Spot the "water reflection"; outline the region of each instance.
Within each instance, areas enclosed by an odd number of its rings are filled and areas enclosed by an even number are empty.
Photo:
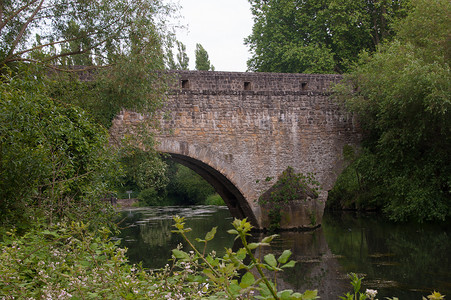
[[[377,288],[380,292],[378,299],[387,296],[396,296],[402,299],[421,299],[421,296],[436,290],[448,295],[451,293],[451,265],[450,261],[451,247],[451,242],[449,238],[450,230],[449,226],[443,226],[424,224],[393,224],[374,215],[339,214],[326,216],[323,227],[325,237],[332,252],[340,255],[338,261],[345,272],[357,272],[367,275],[364,282],[365,288]]]
[[[122,245],[128,248],[128,254],[129,260],[133,263],[142,262],[144,268],[161,268],[167,263],[171,256],[171,250],[177,247],[177,245],[184,242],[180,235],[172,233],[173,227],[173,216],[178,215],[186,218],[186,222],[185,226],[193,230],[186,235],[193,241],[199,237],[203,238],[207,232],[214,227],[218,227],[216,238],[208,243],[207,251],[216,250],[220,256],[225,252],[224,247],[230,248],[233,244],[233,237],[225,232],[231,228],[232,218],[226,207],[208,206],[192,206],[190,207],[160,207],[136,208],[122,211],[121,216],[124,220],[120,226],[124,228],[121,232],[120,236]]]
[[[338,299],[337,295],[344,293],[348,289],[349,285],[346,275],[341,269],[336,257],[329,248],[322,229],[318,228],[317,230],[306,232],[281,232],[279,237],[274,240],[271,246],[265,247],[259,255],[263,256],[268,253],[279,255],[286,249],[290,249],[293,253],[291,259],[297,261],[295,267],[286,269],[278,275],[277,283],[280,289],[290,289],[302,292],[308,289],[318,289],[321,299]]]
[[[353,272],[366,276],[362,288],[379,289],[378,299],[382,299],[387,296],[396,296],[400,299],[420,299],[435,289],[446,295],[451,295],[451,252],[450,227],[409,224],[400,225],[392,224],[375,216],[362,216],[351,214],[342,214],[334,215],[326,214],[321,228],[311,232],[282,232],[280,237],[274,240],[271,246],[258,253],[262,258],[265,253],[281,254],[284,249],[291,249],[293,253],[292,259],[298,262],[293,269],[287,269],[279,275],[278,284],[281,289],[291,289],[302,292],[306,289],[319,289],[321,299],[337,299],[340,294],[351,289],[346,273]],[[124,225],[130,226],[123,230],[121,236],[123,245],[129,248],[128,254],[131,262],[143,262],[144,267],[157,268],[164,266],[170,257],[171,252],[182,240],[179,235],[171,233],[173,223],[172,218],[176,214],[187,217],[186,226],[194,229],[188,234],[191,240],[197,237],[203,237],[213,226],[219,226],[216,238],[210,242],[207,251],[215,250],[222,256],[225,247],[233,248],[233,237],[225,232],[231,228],[232,217],[226,208],[211,206],[144,208],[123,211],[123,217],[127,217]],[[253,238],[259,240],[264,236],[255,234]]]

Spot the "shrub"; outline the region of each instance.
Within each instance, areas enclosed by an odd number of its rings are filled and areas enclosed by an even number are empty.
[[[106,205],[100,201],[104,194],[113,188],[116,180],[120,173],[114,153],[108,147],[108,135],[106,130],[93,122],[88,114],[79,108],[68,105],[63,105],[49,98],[45,93],[45,85],[24,74],[20,76],[5,75],[0,78],[0,200],[0,225],[6,226],[27,227],[32,219],[41,218],[50,223],[62,218],[83,219],[99,219],[103,216],[108,217],[104,210]]]
[[[224,201],[219,194],[215,193],[207,197],[207,198],[205,202],[206,205],[212,205],[221,206],[225,206],[225,202]]]

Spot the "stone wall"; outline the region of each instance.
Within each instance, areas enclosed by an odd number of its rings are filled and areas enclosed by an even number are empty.
[[[279,174],[289,166],[293,167],[296,172],[313,172],[325,191],[330,190],[343,167],[342,152],[344,144],[357,144],[361,135],[352,117],[329,97],[329,88],[342,78],[337,75],[214,72],[179,71],[173,73],[173,79],[167,102],[158,117],[161,123],[161,130],[158,134],[159,150],[173,154],[174,159],[191,167],[213,184],[226,201],[233,214],[238,217],[248,216],[255,226],[261,226],[261,207],[254,201],[276,181]],[[112,131],[119,135],[124,124],[142,121],[142,116],[124,111],[115,121]],[[328,192],[322,194],[324,200]]]

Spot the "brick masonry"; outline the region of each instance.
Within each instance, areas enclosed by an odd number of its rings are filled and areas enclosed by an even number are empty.
[[[357,144],[360,139],[359,129],[352,116],[345,112],[341,106],[331,99],[329,91],[330,87],[342,79],[338,75],[255,73],[189,71],[175,71],[167,101],[158,115],[162,130],[157,134],[158,150],[171,154],[173,159],[190,167],[200,174],[213,185],[226,202],[235,217],[247,217],[256,226],[265,228],[261,208],[256,202],[260,195],[274,184],[279,174],[289,166],[293,167],[296,172],[313,172],[322,186],[323,192],[320,198],[324,202],[338,175],[343,168],[342,149],[345,144]],[[114,121],[111,131],[113,136],[120,136],[126,131],[125,126],[139,123],[144,117],[133,112],[123,111]],[[273,177],[272,181],[265,181],[269,177]]]

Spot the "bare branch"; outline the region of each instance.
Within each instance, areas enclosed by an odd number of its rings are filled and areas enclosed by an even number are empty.
[[[38,1],[37,0],[33,0],[32,2],[23,6],[16,11],[12,13],[10,17],[4,21],[0,23],[0,32],[8,23],[9,22],[20,13],[25,9]],[[0,20],[2,20],[3,14],[3,6],[1,6],[0,11]]]
[[[45,65],[45,66],[50,69],[55,70],[53,71],[72,73],[77,73],[89,71],[91,70],[104,69],[112,67],[114,64],[105,65],[99,66],[101,65],[83,66],[85,67],[77,69],[65,68],[61,68],[57,66],[48,64]],[[53,99],[56,101],[57,101],[57,99]]]
[[[35,16],[41,8],[44,1],[45,0],[41,0],[41,1],[38,6],[34,11],[32,15],[28,18],[27,22],[24,24],[23,25],[18,35],[13,43],[6,59],[7,61],[13,54],[14,50],[17,46],[19,42],[22,38],[28,26],[33,20]]]
[[[43,60],[43,62],[51,61],[60,57],[64,57],[69,56],[80,54],[84,54],[88,52],[102,44],[106,42],[109,39],[105,39],[83,50],[73,51],[69,52],[65,52],[55,55],[52,56]]]
[[[14,56],[19,56],[26,53],[46,47],[50,46],[64,43],[78,40],[89,36],[91,35],[84,35],[82,36],[81,36],[69,39],[52,42],[45,44],[36,46],[32,48],[24,50],[20,52],[15,53]],[[8,62],[13,60],[15,59],[9,59]],[[96,34],[94,33],[90,34],[92,35]]]
[[[14,49],[17,45],[19,36],[17,37],[15,42],[13,46],[10,51],[9,55],[5,58],[4,63],[15,61],[28,61],[32,62],[34,60],[20,58],[20,56],[26,53],[46,47],[65,43],[80,40],[87,37],[94,36],[106,29],[109,28],[120,21],[120,17],[113,20],[104,26],[97,30],[86,33],[82,36],[51,42],[41,45],[36,46],[16,53],[12,53]],[[100,45],[105,42],[109,39],[113,39],[111,35],[108,39],[104,39],[102,42],[98,43],[93,47],[91,47],[85,51],[81,52],[76,51],[64,53],[57,55],[45,60],[46,61],[54,59],[61,57],[85,53],[90,50]],[[125,24],[117,28],[116,36],[118,36],[124,27],[125,29]],[[41,6],[44,0],[41,0]],[[29,18],[29,22],[30,20],[33,16]],[[126,14],[125,11],[122,15]],[[25,26],[23,29],[27,27]]]

